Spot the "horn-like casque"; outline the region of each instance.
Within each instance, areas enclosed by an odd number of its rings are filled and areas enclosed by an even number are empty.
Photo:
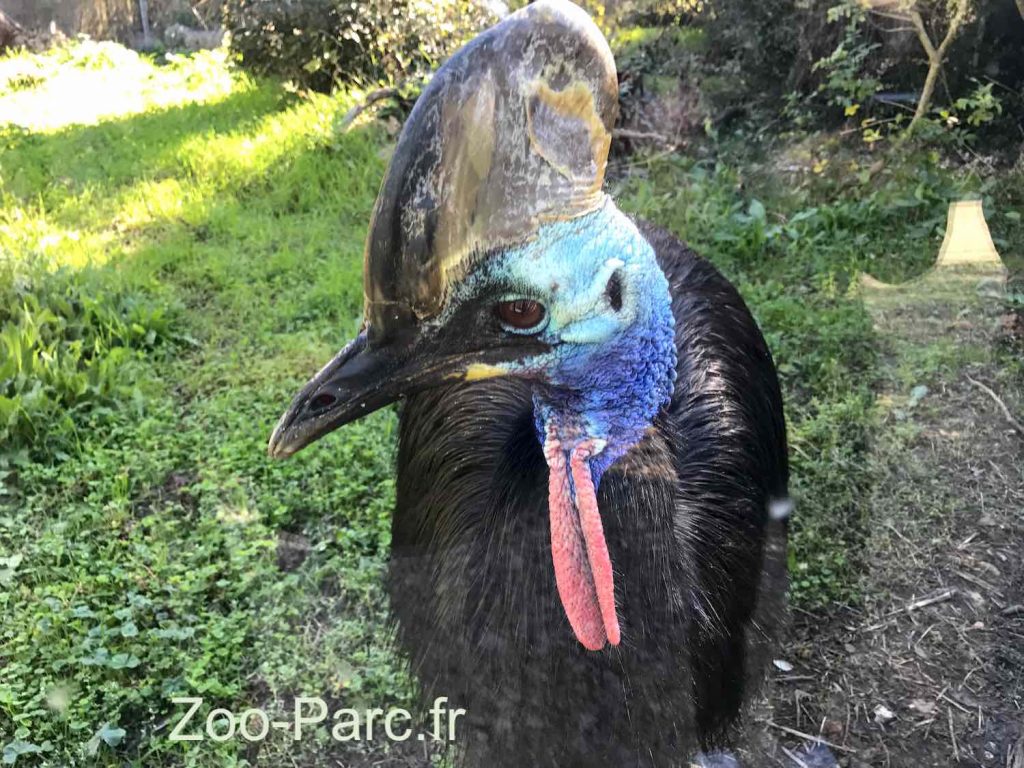
[[[612,54],[602,34],[584,11],[566,0],[542,0],[507,17],[459,51],[438,71],[419,98],[401,134],[376,203],[366,245],[364,278],[366,335],[372,346],[440,313],[451,286],[490,251],[529,240],[543,223],[575,217],[596,210],[603,201],[602,187],[613,125],[618,111],[616,71]]]

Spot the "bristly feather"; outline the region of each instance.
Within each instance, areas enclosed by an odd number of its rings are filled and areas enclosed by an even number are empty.
[[[598,494],[615,580],[623,644],[594,654],[583,649],[571,632],[555,588],[548,531],[548,470],[536,432],[532,386],[512,378],[459,384],[410,397],[401,413],[397,500],[388,588],[401,642],[420,681],[424,702],[443,695],[468,710],[462,747],[469,766],[683,766],[694,751],[727,742],[759,670],[755,650],[763,644],[777,610],[779,574],[783,571],[785,522],[769,519],[769,504],[787,497],[787,458],[780,392],[772,361],[761,335],[736,290],[713,268],[664,231],[640,223],[669,285],[675,329],[676,375],[670,403],[658,413],[642,440],[606,470]]]

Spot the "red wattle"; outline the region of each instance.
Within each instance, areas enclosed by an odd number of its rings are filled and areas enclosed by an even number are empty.
[[[543,448],[549,468],[549,512],[552,554],[558,592],[569,622],[580,643],[589,650],[601,650],[607,642],[617,646],[620,635],[614,600],[613,574],[596,500],[596,494],[587,462],[592,447],[588,440],[576,447],[568,461],[560,442],[550,432]]]
[[[576,504],[604,628],[609,644],[619,645],[620,633],[615,604],[613,572],[590,470],[587,460],[590,455],[589,443],[574,449],[570,465],[575,491]]]

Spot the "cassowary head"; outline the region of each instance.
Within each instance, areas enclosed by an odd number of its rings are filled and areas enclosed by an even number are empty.
[[[566,0],[543,0],[512,15],[471,42],[443,66],[420,97],[403,130],[376,204],[366,246],[364,323],[361,332],[303,388],[276,427],[268,448],[271,456],[286,457],[334,429],[407,395],[435,386],[506,376],[520,377],[532,384],[536,433],[548,463],[552,555],[559,594],[571,625],[582,645],[595,650],[620,640],[611,566],[595,495],[602,472],[641,438],[671,393],[675,367],[674,329],[667,281],[646,241],[601,190],[617,105],[617,80],[611,52],[598,29],[583,11]]]

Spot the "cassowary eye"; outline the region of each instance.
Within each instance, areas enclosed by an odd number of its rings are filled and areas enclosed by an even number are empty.
[[[538,326],[545,319],[545,309],[543,305],[536,301],[528,299],[516,299],[499,303],[496,308],[496,313],[500,321],[508,328],[522,331],[532,329]]]

